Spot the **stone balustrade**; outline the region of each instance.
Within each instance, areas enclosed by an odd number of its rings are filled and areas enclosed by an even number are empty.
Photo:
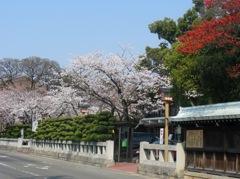
[[[140,157],[138,171],[140,174],[151,175],[156,176],[171,177],[175,178],[182,177],[184,173],[185,161],[185,154],[182,143],[177,143],[177,145],[168,145],[150,144],[147,142],[141,142],[140,145]],[[164,155],[165,151],[168,151],[168,161],[165,161],[165,159]]]
[[[40,140],[24,139],[20,138],[18,139],[10,139],[0,138],[0,149],[15,151],[29,152],[36,155],[45,156],[65,160],[77,162],[85,164],[89,164],[99,166],[111,166],[115,164],[114,159],[114,141],[98,142],[83,142],[61,141]]]
[[[8,150],[21,151],[28,152],[37,155],[44,156],[87,164],[106,167],[115,165],[114,158],[114,141],[98,142],[83,142],[61,141],[40,140],[22,139],[23,138],[15,139],[6,139],[0,138],[0,149]],[[172,178],[182,178],[184,173],[185,161],[185,152],[181,143],[179,143],[176,145],[168,145],[150,144],[147,142],[140,142],[140,157],[138,169],[138,173],[141,174],[155,176],[160,176]],[[168,161],[165,161],[164,157],[164,153],[167,149],[168,153]]]
[[[14,139],[0,138],[0,149],[12,151],[16,150],[18,146],[18,139]]]

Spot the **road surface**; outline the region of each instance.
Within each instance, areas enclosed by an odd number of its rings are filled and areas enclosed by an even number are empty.
[[[28,154],[11,152],[5,151],[0,150],[0,179],[125,179],[123,178],[130,179],[146,179],[150,177],[147,177],[132,173],[126,173],[119,171],[106,168],[102,168],[91,166],[84,165],[55,159],[43,157],[36,156]]]

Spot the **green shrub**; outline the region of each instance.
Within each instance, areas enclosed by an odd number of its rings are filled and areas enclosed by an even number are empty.
[[[46,140],[59,140],[64,141],[62,140],[79,141],[104,141],[112,139],[113,135],[112,134],[112,129],[114,129],[115,117],[111,116],[112,115],[108,112],[102,112],[101,114],[95,115],[92,114],[83,116],[79,116],[72,118],[68,116],[54,119],[53,118],[46,120],[42,121],[38,126],[37,131],[34,133],[33,138],[37,139]]]
[[[32,135],[33,133],[30,125],[20,124],[16,124],[8,126],[4,132],[3,132],[1,137],[6,138],[17,138],[21,137],[21,129],[24,129],[24,136],[25,138],[29,138],[33,136]]]

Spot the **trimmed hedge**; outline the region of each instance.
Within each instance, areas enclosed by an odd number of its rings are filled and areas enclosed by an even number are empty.
[[[33,134],[32,130],[30,125],[20,124],[16,124],[14,125],[8,126],[5,131],[1,133],[1,137],[6,138],[20,138],[21,136],[21,129],[24,129],[24,138],[31,138]]]
[[[97,115],[89,114],[91,115],[73,117],[51,118],[40,122],[36,131],[33,136],[34,139],[47,140],[59,140],[64,141],[62,140],[71,141],[104,141],[113,139],[112,131],[114,128],[114,124],[116,120],[109,112],[102,112]]]

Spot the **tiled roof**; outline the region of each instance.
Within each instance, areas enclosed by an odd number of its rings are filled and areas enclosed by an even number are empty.
[[[238,102],[232,102],[215,104],[205,105],[190,107],[181,107],[179,112],[176,116],[170,117],[169,116],[169,121],[172,122],[192,121],[207,120],[229,119],[240,119],[240,101]]]

